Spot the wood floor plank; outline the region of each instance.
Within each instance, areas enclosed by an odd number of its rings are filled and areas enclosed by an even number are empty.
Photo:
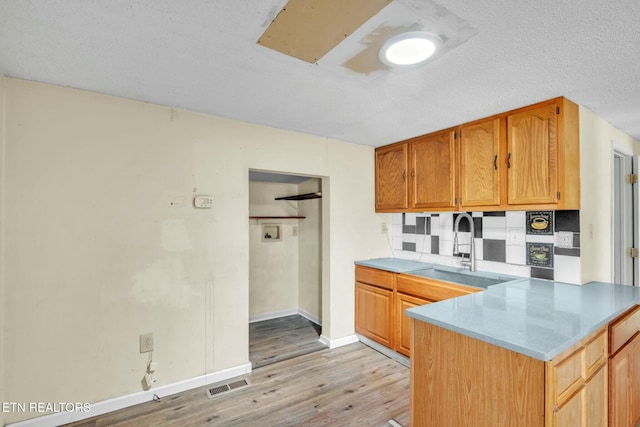
[[[258,322],[251,323],[249,329],[249,358],[254,369],[269,364],[306,354],[326,348],[319,340],[321,327],[299,315],[292,315]]]
[[[335,349],[326,349],[262,367],[245,376],[250,385],[207,398],[204,387],[162,398],[162,402],[149,402],[92,419],[69,425],[74,427],[131,426],[301,426],[389,426],[387,421],[393,418],[404,426],[408,426],[409,412],[409,369],[393,360],[360,343],[356,343]]]
[[[204,387],[165,397],[159,402],[150,402],[70,425],[76,427],[129,426],[300,426],[330,425],[335,426],[389,426],[387,421],[393,418],[405,427],[409,423],[409,369],[360,343],[330,350],[318,342],[320,327],[297,315],[250,324],[250,357],[254,372],[244,377],[250,385],[208,398]]]

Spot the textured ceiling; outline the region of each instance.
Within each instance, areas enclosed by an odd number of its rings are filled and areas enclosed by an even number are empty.
[[[255,44],[287,0],[192,0],[188,1],[148,0],[0,0],[0,72],[10,77],[46,82],[358,143],[379,146],[557,96],[564,95],[594,112],[625,132],[640,140],[640,3],[636,0],[539,0],[443,0],[436,3],[469,24],[477,32],[450,51],[419,69],[380,71],[365,75],[319,62],[313,65]],[[393,1],[424,15],[432,2],[417,0],[397,0]]]

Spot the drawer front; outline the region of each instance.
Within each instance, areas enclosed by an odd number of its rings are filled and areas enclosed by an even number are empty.
[[[605,329],[592,340],[585,345],[585,356],[586,378],[588,378],[599,369],[602,365],[606,363],[608,358],[608,337],[607,330]]]
[[[584,354],[583,349],[579,349],[578,351],[563,360],[552,368],[553,400],[554,405],[559,406],[578,389],[583,386],[582,365],[582,358]]]
[[[611,324],[609,329],[610,341],[610,354],[614,354],[637,333],[640,332],[640,306],[634,306],[636,307],[622,315]]]
[[[461,285],[458,285],[441,282],[425,278],[417,278],[414,276],[399,274],[397,278],[397,291],[403,293],[432,301],[439,301],[480,291],[482,290]]]
[[[355,278],[357,282],[365,283],[386,289],[393,290],[394,288],[394,279],[395,273],[375,269],[356,265],[355,274]]]
[[[549,379],[547,384],[548,396],[552,407],[562,406],[569,399],[582,387],[593,379],[597,372],[607,366],[608,360],[608,336],[606,328],[602,328],[556,357],[551,362],[547,362],[547,374]]]

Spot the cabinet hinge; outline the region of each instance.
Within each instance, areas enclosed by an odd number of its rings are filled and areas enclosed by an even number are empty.
[[[626,176],[626,182],[630,184],[637,184],[638,180],[638,175],[634,173],[631,173]]]
[[[559,192],[557,192],[556,196],[558,201],[559,199],[560,201],[561,195],[561,193]]]
[[[638,248],[629,248],[628,253],[629,256],[633,258],[638,258],[639,256],[639,252]]]
[[[556,108],[556,114],[560,114],[560,108],[558,105]]]

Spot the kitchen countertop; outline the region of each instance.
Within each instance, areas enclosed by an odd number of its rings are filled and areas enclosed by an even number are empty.
[[[593,281],[582,286],[537,279],[522,279],[489,287],[487,290],[406,310],[407,316],[429,323],[544,361],[549,361],[557,355],[597,330],[636,304],[640,304],[640,288]],[[400,273],[409,273],[419,270],[413,263],[418,262],[390,258],[355,262],[358,264]],[[393,266],[395,270],[385,268],[386,263]],[[424,270],[426,263],[419,263]]]
[[[542,280],[530,279],[511,284],[494,286],[485,291],[406,310],[408,316],[541,360],[547,361],[594,332],[640,301],[640,289],[632,287],[593,281],[584,285],[574,285]]]
[[[358,265],[384,270],[397,273],[406,273],[412,271],[422,270],[430,268],[434,266],[434,264],[425,263],[425,262],[409,260],[398,258],[379,258],[375,259],[372,259],[360,261],[356,261],[355,264]]]
[[[471,272],[462,267],[441,265],[397,258],[379,258],[355,262],[356,265],[374,268],[388,271],[398,273],[408,274],[424,278],[428,278],[482,289],[486,289],[490,286],[500,283],[509,282],[516,280],[523,280],[522,277],[485,272]]]

